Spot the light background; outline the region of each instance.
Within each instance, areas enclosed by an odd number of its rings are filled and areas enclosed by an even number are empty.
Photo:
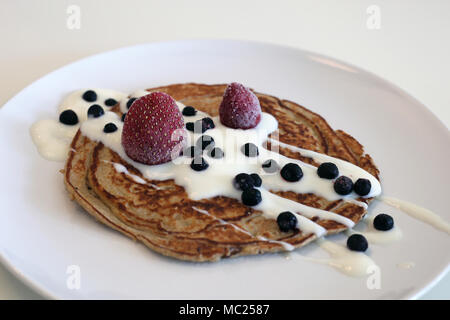
[[[184,39],[217,38],[255,40],[297,47],[334,57],[372,72],[390,81],[405,90],[423,103],[449,128],[450,118],[450,1],[442,0],[417,1],[409,0],[313,0],[309,1],[295,0],[154,0],[150,1],[138,0],[70,0],[0,0],[0,37],[2,44],[0,52],[0,106],[5,103],[28,84],[55,69],[73,61],[89,55],[124,46],[147,42]],[[0,266],[0,298],[40,298]],[[450,275],[448,275],[422,298],[431,299],[450,299]],[[81,10],[81,28],[77,30],[68,30],[66,23],[68,15],[66,11],[69,5],[78,5]],[[366,23],[369,16],[366,11],[370,5],[377,5],[381,11],[381,28],[377,30],[368,29]]]

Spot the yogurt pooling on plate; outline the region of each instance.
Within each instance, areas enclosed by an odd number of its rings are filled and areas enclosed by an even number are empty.
[[[48,119],[40,120],[33,124],[30,130],[31,136],[40,154],[45,158],[52,161],[64,161],[67,156],[71,142],[79,128],[81,123],[88,119],[88,111],[91,106],[95,104],[106,110],[110,109],[127,96],[126,94],[117,91],[106,89],[94,89],[90,90],[79,90],[74,92],[67,96],[58,109],[60,114],[66,110],[73,110],[77,116],[77,123],[72,125],[66,125],[55,119]]]

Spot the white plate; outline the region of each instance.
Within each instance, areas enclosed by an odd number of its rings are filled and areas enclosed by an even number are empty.
[[[60,298],[236,298],[298,299],[310,298],[416,298],[448,271],[450,256],[449,236],[380,203],[374,203],[370,211],[391,213],[405,234],[403,240],[388,246],[372,245],[369,254],[381,268],[381,289],[367,288],[367,278],[350,278],[326,266],[302,260],[300,255],[325,256],[315,244],[299,250],[289,260],[282,254],[232,259],[217,263],[186,263],[163,257],[96,222],[67,197],[59,171],[63,164],[49,162],[39,157],[29,135],[29,126],[38,119],[55,116],[58,104],[67,93],[80,88],[101,87],[130,92],[136,89],[182,82],[216,83],[241,82],[257,90],[295,101],[324,116],[334,128],[341,128],[355,136],[373,157],[380,169],[384,194],[415,202],[432,210],[450,220],[448,204],[450,173],[448,162],[450,155],[448,130],[420,103],[391,84],[355,67],[314,53],[260,43],[233,41],[181,41],[141,45],[120,49],[94,56],[69,65],[47,75],[26,88],[0,110],[0,144],[2,148],[0,179],[2,186],[1,199],[0,254],[5,265],[20,278],[46,296]],[[80,266],[82,288],[69,290],[67,268],[72,265]],[[404,262],[415,262],[415,268],[401,269],[397,265]],[[344,244],[345,235],[337,235],[333,240]]]

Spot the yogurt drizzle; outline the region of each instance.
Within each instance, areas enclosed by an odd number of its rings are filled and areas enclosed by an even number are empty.
[[[415,218],[432,226],[437,229],[450,234],[450,224],[441,217],[435,213],[427,209],[421,207],[415,204],[402,200],[390,197],[383,196],[378,199],[389,205],[398,209],[414,218]]]
[[[356,233],[361,234],[365,237],[370,244],[375,244],[386,245],[400,240],[403,236],[401,229],[395,224],[391,230],[385,231],[381,231],[376,229],[373,225],[374,217],[367,215],[362,221],[363,224],[366,224],[366,230],[361,232],[362,231],[356,231],[352,229],[348,229],[345,233],[349,236]]]
[[[246,230],[237,226],[237,225],[228,222],[222,219],[220,219],[211,214],[207,211],[193,206],[192,208],[196,211],[208,216],[218,221],[219,221],[219,223],[224,225],[228,225],[241,232],[251,237],[255,237],[255,236]],[[261,236],[257,236],[258,240],[271,243],[275,243],[280,245],[283,246],[286,251],[291,251],[295,249],[295,247],[288,243],[283,241],[271,240]]]
[[[358,277],[367,276],[372,267],[378,267],[372,259],[364,253],[352,251],[343,246],[322,238],[317,240],[318,245],[329,254],[329,259],[321,259],[307,258],[307,260],[326,264],[349,276]]]

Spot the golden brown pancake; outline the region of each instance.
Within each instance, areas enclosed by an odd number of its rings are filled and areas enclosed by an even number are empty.
[[[145,179],[139,171],[123,160],[113,151],[102,144],[90,140],[79,131],[75,137],[65,167],[65,185],[71,196],[90,214],[99,221],[135,240],[140,241],[153,250],[167,256],[190,261],[217,261],[224,258],[284,251],[284,246],[277,241],[283,241],[297,248],[306,245],[317,237],[313,234],[300,231],[281,232],[275,220],[264,217],[261,212],[246,206],[237,200],[221,196],[195,201],[190,199],[182,186],[176,185],[173,180],[159,181]],[[279,138],[281,142],[322,153],[348,161],[366,170],[378,179],[379,172],[371,157],[364,153],[363,146],[351,136],[342,131],[334,131],[322,117],[293,102],[265,94],[254,92],[258,97],[263,111],[272,114],[279,122]],[[148,91],[162,91],[186,105],[190,105],[213,116],[218,115],[218,110],[226,85],[209,85],[190,83],[148,89]],[[279,195],[309,206],[330,211],[346,217],[357,223],[367,213],[363,207],[340,200],[329,201],[313,194],[299,194],[292,192],[274,192]],[[341,232],[347,227],[333,220],[322,220],[315,216],[312,220],[326,228],[329,234]],[[129,172],[146,180],[147,184],[138,183],[129,175],[117,172],[112,163],[121,163]],[[303,157],[288,149],[280,148],[280,154],[319,166],[312,159]],[[367,203],[373,199],[357,199]],[[117,106],[114,110],[119,113]]]

